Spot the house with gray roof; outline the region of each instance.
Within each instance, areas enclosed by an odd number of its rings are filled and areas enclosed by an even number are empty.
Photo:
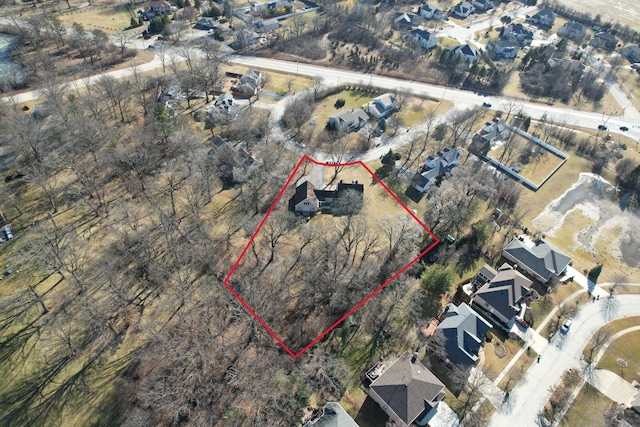
[[[511,23],[503,29],[502,35],[502,39],[516,42],[523,46],[530,46],[533,40],[533,32],[521,23]]]
[[[513,240],[503,249],[502,254],[504,258],[512,262],[535,278],[543,283],[555,284],[566,272],[567,268],[572,261],[571,257],[565,254],[542,239],[539,239],[534,242],[521,240],[517,238]]]
[[[373,399],[397,426],[406,427],[415,422],[420,425],[424,425],[429,415],[445,397],[444,391],[444,384],[428,369],[418,360],[418,355],[406,352],[374,379],[366,390],[367,394]]]
[[[530,22],[536,25],[549,28],[553,26],[555,22],[555,13],[549,9],[542,9],[537,13],[530,18]]]
[[[573,41],[578,43],[582,41],[586,35],[586,27],[580,23],[574,22],[567,22],[560,27],[557,32],[558,36],[567,38]]]
[[[640,45],[630,45],[626,46],[622,49],[621,54],[632,63],[635,63],[640,62]]]
[[[468,44],[460,45],[454,47],[446,48],[450,51],[461,57],[465,61],[471,64],[476,62],[480,58],[480,54],[477,49]]]
[[[458,165],[461,157],[461,152],[459,149],[451,148],[445,148],[442,152],[438,152],[435,157],[429,156],[425,162],[420,172],[417,173],[413,176],[412,181],[413,188],[422,193],[423,193],[434,184],[441,177],[452,170],[456,166]]]
[[[478,351],[482,343],[487,332],[491,329],[492,325],[478,314],[476,311],[463,302],[458,306],[450,303],[445,310],[443,316],[444,318],[436,328],[442,332],[444,337],[444,348],[448,361],[456,365],[462,369],[472,366],[478,359]]]
[[[364,191],[364,186],[356,181],[349,183],[345,183],[341,180],[334,189],[317,189],[311,182],[306,181],[297,186],[295,193],[289,200],[289,210],[293,212],[305,215],[312,215],[318,212],[331,213],[333,208],[333,202],[344,195],[347,190],[353,191],[362,196]]]
[[[393,20],[393,24],[396,28],[401,29],[406,29],[415,27],[419,25],[420,21],[420,16],[411,13],[395,12]]]
[[[428,50],[433,48],[437,45],[438,41],[437,37],[434,34],[422,29],[413,29],[410,33],[414,41],[420,44],[424,49]]]
[[[358,425],[338,402],[330,402],[325,405],[320,414],[320,415],[313,419],[306,422],[302,427],[359,427]]]
[[[527,295],[533,282],[505,262],[497,271],[493,270],[496,274],[491,278],[491,269],[484,269],[484,273],[489,276],[489,280],[475,290],[474,296],[472,299],[472,307],[487,315],[491,319],[507,327],[513,318],[520,313],[521,309],[520,304],[523,298]]]
[[[328,127],[332,130],[338,130],[346,132],[353,132],[358,130],[364,126],[368,122],[369,118],[366,112],[362,109],[352,109],[340,112],[329,117],[328,120]]]
[[[397,105],[397,98],[391,93],[385,93],[375,98],[370,102],[366,104],[361,108],[376,119],[384,118],[390,115],[395,109]]]
[[[618,39],[613,34],[606,32],[598,32],[593,37],[589,44],[594,47],[599,49],[608,50],[613,50],[616,46]]]
[[[473,5],[474,6],[476,11],[479,11],[486,12],[495,8],[495,6],[492,0],[474,0]]]
[[[445,15],[443,11],[429,4],[424,4],[419,7],[419,15],[424,18],[427,19],[442,20]]]
[[[503,59],[515,59],[519,52],[521,47],[520,44],[514,41],[506,40],[499,40],[491,42],[487,45],[487,50],[493,54],[494,58],[498,60]]]
[[[465,1],[455,5],[451,11],[451,13],[455,18],[464,19],[475,12],[475,7],[470,3]]]

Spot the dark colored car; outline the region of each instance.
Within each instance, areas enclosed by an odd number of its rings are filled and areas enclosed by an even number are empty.
[[[629,128],[625,126],[621,126],[619,129],[624,132],[628,131],[629,129]]]
[[[515,321],[526,329],[527,328],[529,328],[529,325],[525,320],[518,316],[516,316],[515,319]]]
[[[482,106],[485,108],[491,108],[492,105],[490,103],[484,102],[483,102]]]
[[[604,125],[598,125],[597,129],[600,131],[605,131],[609,129]]]

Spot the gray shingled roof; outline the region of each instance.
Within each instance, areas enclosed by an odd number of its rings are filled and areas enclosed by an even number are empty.
[[[491,324],[485,320],[481,316],[465,303],[461,303],[458,307],[453,304],[449,304],[444,314],[445,318],[436,328],[443,331],[445,338],[445,349],[448,359],[455,364],[460,365],[471,365],[478,359],[475,354],[479,348],[487,332],[491,328]]]
[[[303,427],[358,427],[358,425],[349,415],[339,403],[332,402],[325,405],[322,416],[314,421],[312,422],[307,422]]]
[[[569,264],[571,262],[571,258],[548,243],[541,239],[531,248],[518,239],[513,239],[502,251],[510,255],[519,263],[525,265],[547,280],[554,275],[560,275]]]
[[[441,393],[444,387],[442,382],[418,360],[411,362],[412,355],[406,352],[371,384],[370,388],[382,398],[393,412],[407,424],[411,424],[414,420],[426,410],[433,408],[441,398]]]
[[[505,263],[498,269],[498,273],[492,280],[481,287],[476,293],[476,299],[483,301],[496,311],[509,320],[518,313],[518,309],[515,305],[519,302],[522,297],[526,295],[532,284],[531,280],[528,279],[509,265]],[[474,300],[476,304],[479,302]],[[478,304],[482,307],[484,305]]]

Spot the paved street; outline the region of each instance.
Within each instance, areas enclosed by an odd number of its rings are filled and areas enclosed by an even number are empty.
[[[640,295],[617,295],[613,299],[602,298],[597,302],[583,306],[575,316],[572,328],[567,335],[559,333],[554,336],[549,345],[545,347],[542,353],[540,363],[534,363],[511,393],[508,403],[499,407],[492,419],[490,425],[495,427],[532,426],[537,426],[539,413],[548,400],[550,394],[548,389],[559,383],[562,374],[570,368],[581,369],[581,363],[580,359],[583,349],[599,327],[612,320],[630,315],[640,315]]]

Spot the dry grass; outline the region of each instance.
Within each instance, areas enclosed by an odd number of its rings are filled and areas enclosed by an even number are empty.
[[[88,32],[98,28],[108,34],[114,34],[122,31],[130,25],[131,16],[127,11],[120,7],[110,6],[105,7],[101,7],[75,12],[68,13],[60,15],[60,19],[65,26],[70,27],[74,23],[80,23]]]
[[[640,348],[640,331],[635,331],[626,334],[616,340],[608,346],[606,352],[597,365],[597,368],[606,369],[617,374],[629,382],[635,381],[640,382],[640,355],[637,350]],[[617,362],[618,357],[627,362],[628,366],[623,369]]]
[[[604,417],[604,413],[612,401],[589,384],[585,384],[578,394],[576,399],[569,410],[560,422],[560,426],[565,427],[600,426],[606,425],[606,421]]]
[[[485,361],[482,369],[484,373],[489,379],[493,380],[497,377],[516,354],[521,349],[521,345],[516,341],[507,339],[503,333],[494,333],[493,341],[499,341],[506,349],[506,355],[502,358],[498,358],[495,353],[494,343],[485,343],[484,350]],[[492,333],[496,331],[492,329]]]
[[[534,320],[534,328],[540,325],[542,322],[552,310],[568,298],[569,296],[582,289],[581,286],[574,282],[571,282],[565,285],[560,284],[556,285],[552,292],[540,297],[540,301],[533,301],[530,307]],[[576,303],[572,301],[571,303]]]
[[[601,327],[599,330],[606,329],[611,336],[623,330],[640,325],[640,316],[633,316],[616,320],[615,320]],[[583,351],[583,356],[585,360],[588,360],[590,350],[594,343],[593,337],[585,347]],[[594,336],[598,333],[596,332]]]
[[[329,117],[340,112],[355,108],[360,108],[365,104],[371,101],[376,96],[372,94],[354,90],[344,90],[336,94],[328,96],[317,103],[315,106],[314,112],[311,119],[317,121],[314,130],[314,134],[321,132],[325,127]],[[345,100],[344,106],[338,109],[334,105],[339,98]]]
[[[506,392],[512,390],[524,374],[536,359],[537,353],[528,347],[527,351],[523,352],[509,371],[507,375],[505,375],[498,385],[499,388]]]

